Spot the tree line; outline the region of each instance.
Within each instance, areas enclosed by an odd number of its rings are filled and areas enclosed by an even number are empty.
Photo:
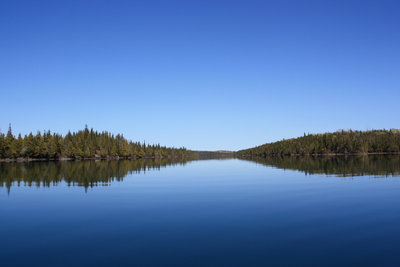
[[[144,143],[128,141],[124,136],[120,134],[115,135],[106,131],[100,132],[90,129],[86,126],[84,130],[80,130],[76,132],[68,132],[65,136],[47,131],[42,132],[38,131],[36,134],[30,133],[22,137],[22,135],[14,136],[10,125],[6,134],[0,132],[0,159],[16,159],[20,158],[41,159],[56,159],[69,158],[73,159],[94,158],[162,158],[166,157],[177,158],[191,156],[195,153],[183,147],[179,148],[174,148],[158,145],[152,145]]]
[[[313,155],[336,154],[357,154],[380,153],[400,153],[400,130],[395,129],[389,130],[377,130],[363,131],[343,130],[331,133],[315,134],[305,134],[301,137],[279,141],[273,143],[269,143],[252,148],[239,151],[236,154],[243,156],[260,156],[283,155]]]

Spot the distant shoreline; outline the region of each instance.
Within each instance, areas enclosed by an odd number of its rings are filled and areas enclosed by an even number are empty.
[[[0,159],[0,163],[5,162],[10,162],[8,163],[17,162],[50,162],[73,161],[88,161],[92,160],[96,161],[119,160],[128,160],[151,159],[177,159],[180,157],[173,157],[169,156],[163,157],[158,156],[132,157],[123,157],[116,156],[112,157],[100,157],[78,158],[65,157],[55,158],[12,158]],[[400,152],[382,152],[360,153],[329,153],[321,154],[323,153],[315,154],[276,154],[256,155],[233,153],[224,153],[216,152],[215,154],[222,154],[220,155],[228,154],[232,156],[232,158],[255,158],[278,157],[325,157],[348,156],[361,156],[384,155],[400,155]],[[200,155],[197,159],[205,159],[208,155]],[[208,157],[211,159],[216,158],[214,154],[212,157]],[[186,158],[192,158],[190,157],[183,157]]]
[[[44,162],[65,161],[81,161],[96,160],[94,161],[101,160],[124,160],[145,159],[173,159],[177,157],[168,157],[170,156],[164,157],[157,156],[139,157],[122,157],[116,156],[114,157],[100,157],[78,158],[62,157],[58,158],[12,158],[0,159],[0,162]]]
[[[251,155],[249,154],[236,154],[237,156],[242,157],[300,157],[304,156],[306,157],[313,156],[317,157],[332,156],[359,156],[380,155],[400,155],[400,152],[372,152],[370,153],[327,153],[307,154],[264,154],[266,155],[258,154]]]

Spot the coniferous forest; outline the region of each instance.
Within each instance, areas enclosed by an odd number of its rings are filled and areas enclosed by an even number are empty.
[[[341,154],[359,154],[382,153],[400,153],[400,130],[396,129],[390,130],[378,130],[362,131],[344,130],[331,133],[317,134],[305,134],[302,137],[284,140],[272,143],[269,143],[252,148],[239,151],[236,153],[241,156],[262,156],[285,155],[318,155]]]
[[[67,159],[112,158],[180,158],[193,156],[194,152],[190,151],[185,148],[174,148],[157,145],[151,145],[144,143],[128,141],[124,136],[120,134],[114,135],[106,131],[100,132],[87,128],[74,132],[69,132],[64,136],[49,131],[39,132],[35,134],[30,133],[22,137],[21,134],[14,135],[10,126],[6,134],[0,132],[0,159],[6,159],[10,160],[21,159]]]

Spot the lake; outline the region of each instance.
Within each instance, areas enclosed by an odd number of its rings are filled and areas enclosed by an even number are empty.
[[[357,157],[352,157],[288,158],[201,160],[195,161],[143,160],[13,163],[0,163],[0,205],[1,223],[0,262],[2,266],[193,266],[259,266],[279,264],[286,265],[400,265],[400,156],[379,156]]]

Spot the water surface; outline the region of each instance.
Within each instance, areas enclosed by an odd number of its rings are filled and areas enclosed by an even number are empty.
[[[120,266],[125,265],[148,266],[207,265],[230,266],[257,266],[270,264],[325,265],[400,265],[400,160],[398,156],[376,157],[325,158],[276,158],[249,160],[234,159],[182,162],[162,161],[101,161],[33,163],[0,163],[0,202],[1,224],[0,261],[3,266],[21,265],[60,266]]]

